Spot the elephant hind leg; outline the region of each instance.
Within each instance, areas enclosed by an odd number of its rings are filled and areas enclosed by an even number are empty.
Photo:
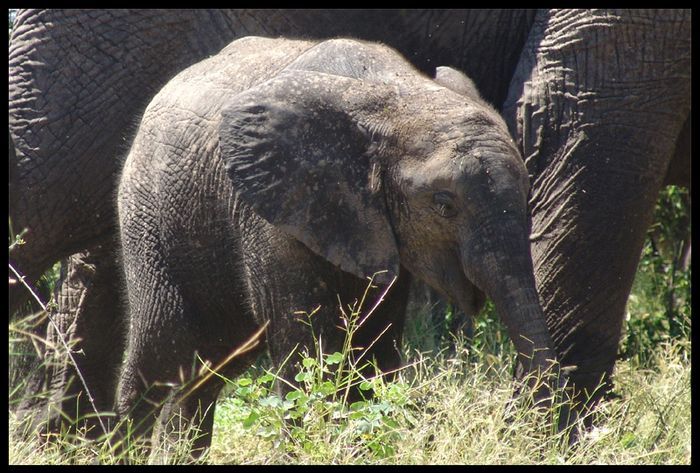
[[[190,375],[188,382],[174,390],[161,412],[157,431],[155,435],[159,442],[165,441],[161,450],[168,456],[176,455],[180,459],[185,452],[189,456],[182,461],[198,460],[210,447],[212,440],[214,417],[217,397],[224,386],[224,379],[232,379],[243,373],[260,353],[262,348],[254,349],[226,363],[230,356],[240,347],[240,343],[224,349],[219,346],[212,349],[216,344],[216,340],[210,336],[201,334],[200,346],[206,347],[197,356],[214,363],[208,367],[195,370]],[[182,450],[184,440],[187,451]]]
[[[151,448],[151,438],[154,426],[171,390],[165,386],[152,385],[148,388],[138,389],[140,388],[120,389],[117,411],[119,419],[112,441],[114,452],[121,461],[127,461],[132,453],[132,448],[136,445],[143,447],[147,456]],[[122,377],[122,385],[127,384]]]
[[[259,349],[250,351],[219,367],[241,344],[236,342],[237,338],[221,322],[232,316],[230,312],[223,314],[211,307],[201,306],[191,294],[162,276],[157,284],[149,287],[150,294],[141,298],[140,287],[129,293],[132,317],[127,356],[121,378],[117,411],[120,417],[132,421],[130,437],[150,450],[154,427],[159,426],[156,433],[159,443],[163,434],[172,439],[181,439],[180,431],[184,429],[192,442],[190,455],[196,459],[210,446],[213,423],[214,403],[224,384],[220,376],[231,378],[241,373],[258,353]],[[125,424],[120,427],[123,437],[130,427]],[[212,330],[213,320],[218,321],[219,331]],[[242,331],[241,338],[248,331],[237,326]],[[218,368],[216,375],[210,370]]]

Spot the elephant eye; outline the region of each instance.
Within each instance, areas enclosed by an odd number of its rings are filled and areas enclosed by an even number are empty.
[[[450,192],[444,191],[433,193],[433,202],[432,209],[441,216],[446,218],[450,218],[456,215],[458,211],[455,202],[454,195]]]

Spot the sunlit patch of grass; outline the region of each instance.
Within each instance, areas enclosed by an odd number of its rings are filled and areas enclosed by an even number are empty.
[[[214,463],[240,463],[483,464],[684,464],[690,461],[690,362],[683,354],[687,348],[672,344],[661,349],[657,356],[664,367],[658,371],[644,371],[622,361],[615,379],[622,398],[602,401],[597,411],[595,429],[581,434],[578,444],[570,448],[564,435],[556,432],[554,416],[533,410],[512,400],[513,384],[509,360],[501,359],[498,364],[471,361],[467,349],[450,357],[414,358],[412,365],[400,373],[396,381],[386,384],[379,378],[373,381],[375,397],[360,406],[327,405],[321,396],[306,398],[303,436],[294,436],[281,420],[281,413],[300,408],[296,406],[282,407],[284,400],[273,401],[263,387],[267,379],[244,378],[244,387],[260,392],[260,398],[243,402],[235,391],[221,402],[217,413],[215,437],[209,460]],[[309,386],[311,393],[323,391],[323,385]],[[260,421],[272,417],[280,419],[278,424]]]

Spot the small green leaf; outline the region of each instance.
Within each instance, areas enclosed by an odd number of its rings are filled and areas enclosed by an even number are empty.
[[[367,406],[367,402],[365,401],[355,401],[357,402],[353,402],[350,406],[350,411],[358,411],[363,409]]]
[[[385,416],[381,418],[383,419],[382,420],[385,426],[386,426],[393,429],[397,429],[399,426],[398,422],[395,421],[395,420]]]
[[[632,433],[630,432],[626,432],[622,437],[620,441],[623,447],[628,448],[633,446],[636,440],[636,436]]]
[[[294,379],[298,382],[301,382],[306,381],[311,379],[311,374],[307,372],[301,372],[297,374]]]
[[[253,426],[260,416],[258,412],[254,411],[251,411],[251,412],[247,418],[243,421],[243,427],[247,429]]]
[[[275,379],[274,375],[268,373],[258,378],[258,382],[261,384],[266,384],[271,382]]]
[[[365,415],[366,414],[362,411],[354,411],[356,412],[351,412],[348,416],[348,418],[352,420],[363,419]]]
[[[328,355],[325,359],[327,364],[332,365],[340,363],[343,359],[343,354],[338,352]]]
[[[337,388],[334,383],[333,383],[329,381],[325,381],[320,387],[320,391],[326,396],[333,394],[337,391]]]

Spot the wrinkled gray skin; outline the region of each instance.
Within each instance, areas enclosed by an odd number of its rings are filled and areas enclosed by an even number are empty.
[[[690,10],[574,11],[539,11],[510,86],[503,113],[523,154],[531,178],[532,254],[540,297],[561,362],[578,367],[571,377],[581,392],[591,393],[602,379],[607,385],[592,397],[592,404],[608,390],[620,339],[624,312],[658,193],[664,184],[690,185]]]
[[[127,353],[118,394],[117,412],[141,426],[134,435],[149,434],[159,410],[152,406],[166,399],[169,385],[196,377],[200,359],[216,366],[267,322],[266,338],[272,359],[286,380],[293,380],[300,350],[312,352],[314,334],[326,354],[341,350],[344,335],[338,304],[360,300],[369,277],[376,274],[372,301],[396,278],[384,301],[354,341],[356,347],[368,347],[382,372],[398,368],[403,315],[411,275],[424,281],[471,313],[476,302],[472,283],[492,298],[520,354],[520,362],[535,370],[548,369],[555,357],[538,301],[529,253],[527,206],[528,180],[523,163],[498,112],[432,81],[394,51],[382,45],[346,39],[317,42],[248,37],[233,42],[217,55],[185,70],[166,85],[147,108],[125,164],[118,191],[119,223],[130,311]],[[216,376],[178,404],[187,419],[205,410],[195,450],[209,446],[215,399],[223,384]],[[236,376],[246,367],[246,357],[223,369],[228,376]],[[297,312],[313,312],[311,331]]]
[[[525,157],[531,180],[534,270],[547,321],[562,363],[580,367],[570,378],[581,391],[592,391],[601,376],[607,383],[613,368],[626,301],[659,188],[665,184],[690,185],[690,11],[464,10],[280,10],[167,10],[19,11],[10,40],[9,95],[10,160],[10,214],[16,231],[28,227],[27,244],[11,252],[9,259],[34,281],[53,262],[79,251],[83,253],[69,259],[59,299],[58,323],[82,340],[75,355],[89,384],[108,385],[113,370],[108,359],[121,350],[119,280],[113,270],[116,176],[141,112],[155,93],[179,70],[217,52],[232,39],[250,34],[325,37],[347,35],[384,42],[397,49],[421,70],[432,76],[437,65],[449,65],[469,75],[487,101],[503,112],[513,136]],[[110,409],[114,392],[106,389],[105,397],[96,399],[98,408]],[[13,286],[10,291],[12,308],[27,295]],[[608,383],[590,398],[591,406],[610,388]],[[74,401],[61,406],[70,417],[76,417]],[[66,366],[58,372],[68,380],[73,370]],[[68,392],[77,393],[82,390],[75,384]]]

